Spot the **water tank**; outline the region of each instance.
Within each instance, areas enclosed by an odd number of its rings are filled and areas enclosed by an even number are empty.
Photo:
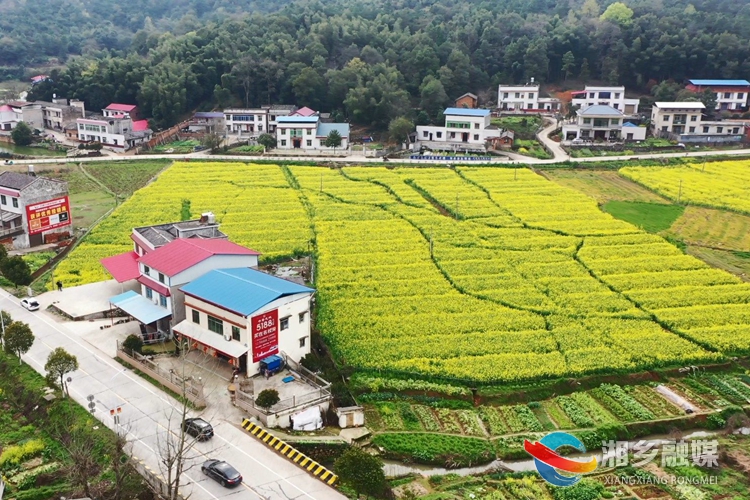
[[[214,213],[212,212],[201,213],[202,216],[201,219],[207,221],[205,222],[209,224],[213,224],[216,222]]]

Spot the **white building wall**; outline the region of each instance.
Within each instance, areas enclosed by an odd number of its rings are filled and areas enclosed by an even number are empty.
[[[625,86],[616,87],[598,86],[586,86],[584,90],[585,94],[572,100],[572,105],[585,109],[593,105],[600,104],[607,105],[619,110],[626,114],[636,114],[638,111],[639,99],[625,99]]]
[[[529,85],[525,86],[511,85],[500,85],[498,89],[498,109],[504,110],[538,109],[539,89],[539,85]]]
[[[278,124],[276,130],[277,148],[285,150],[298,149],[307,149],[306,140],[312,140],[314,145],[316,138],[317,123],[284,123]],[[295,136],[291,135],[293,130],[302,131],[302,135]],[[300,147],[295,149],[294,143],[297,138],[300,142]],[[314,149],[314,146],[309,147]]]
[[[170,282],[170,286],[180,286],[192,281],[212,270],[220,269],[243,268],[257,268],[258,264],[258,255],[214,255],[171,277]]]

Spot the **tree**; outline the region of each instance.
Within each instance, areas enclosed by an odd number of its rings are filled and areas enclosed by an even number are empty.
[[[599,16],[600,8],[599,3],[595,0],[585,0],[582,5],[580,13],[584,17],[594,18]]]
[[[15,144],[21,146],[27,146],[31,144],[33,139],[33,132],[31,128],[23,121],[18,123],[11,133],[11,137],[14,143]]]
[[[13,256],[0,261],[0,272],[9,280],[17,286],[25,286],[31,284],[31,273],[28,263],[20,256]]]
[[[575,67],[575,57],[572,51],[568,51],[563,55],[562,60],[562,70],[564,75],[564,79],[567,80],[572,74]]]
[[[529,45],[524,56],[524,70],[526,81],[530,81],[532,77],[539,81],[545,81],[548,75],[549,63],[549,59],[547,53],[547,46],[544,38],[539,38],[533,40]]]
[[[216,132],[213,131],[206,134],[202,139],[202,145],[207,148],[213,153],[217,152],[221,145],[223,141],[223,137]]]
[[[340,480],[343,484],[353,489],[358,499],[360,494],[364,494],[368,496],[383,497],[388,492],[388,487],[383,470],[382,460],[370,454],[358,447],[350,447],[335,461],[334,469]]]
[[[35,338],[28,324],[14,320],[9,326],[6,326],[4,342],[5,351],[19,357],[19,365],[21,362],[21,356],[27,352],[33,344]]]
[[[400,117],[390,121],[388,129],[391,139],[399,143],[407,142],[409,135],[414,129],[414,123],[406,117]]]
[[[432,76],[426,76],[420,87],[420,108],[428,114],[432,120],[435,120],[439,113],[443,111],[450,101],[442,82]]]
[[[257,139],[258,144],[264,146],[267,150],[276,148],[277,143],[276,138],[272,135],[268,133],[262,133]]]
[[[711,118],[715,113],[717,101],[716,94],[712,89],[708,88],[700,93],[698,97],[700,101],[704,104],[706,114]]]
[[[634,11],[622,2],[614,2],[608,6],[604,13],[600,17],[601,20],[612,22],[621,26],[625,26],[631,24]]]
[[[582,62],[579,75],[579,79],[583,81],[585,84],[590,78],[590,74],[589,63],[587,58],[583,58]]]
[[[13,321],[11,316],[6,310],[0,311],[0,316],[2,321],[0,324],[0,345],[4,344],[4,332],[7,328],[7,327],[11,325]]]
[[[323,77],[316,71],[312,68],[306,66],[292,82],[292,87],[297,103],[300,105],[304,104],[314,109],[319,109],[322,103],[322,99],[326,94],[326,83]]]
[[[121,346],[130,354],[134,352],[141,354],[143,346],[143,338],[139,335],[131,334],[126,337]]]
[[[280,401],[279,397],[279,393],[274,389],[265,389],[259,393],[255,400],[255,404],[267,410],[276,404]]]
[[[329,132],[326,138],[324,144],[327,147],[333,148],[334,150],[342,144],[342,137],[339,131],[334,129]]]
[[[58,347],[53,350],[49,355],[44,368],[47,373],[48,382],[56,384],[59,377],[59,386],[64,392],[69,397],[68,387],[64,380],[65,375],[78,369],[78,362],[76,356],[69,354],[65,349]]]

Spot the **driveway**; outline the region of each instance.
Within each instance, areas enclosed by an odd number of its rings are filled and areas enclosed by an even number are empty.
[[[44,373],[43,367],[50,352],[57,347],[63,347],[78,358],[80,369],[71,374],[70,394],[73,399],[85,407],[87,403],[87,396],[92,395],[96,404],[95,416],[111,429],[115,427],[109,415],[109,409],[121,407],[121,427],[126,433],[132,449],[131,454],[143,461],[153,470],[159,471],[159,451],[166,439],[178,429],[180,409],[178,402],[119,364],[100,348],[87,341],[86,329],[79,323],[68,323],[59,317],[45,311],[29,312],[21,308],[16,298],[4,291],[0,291],[0,308],[9,312],[14,319],[28,323],[36,337],[34,344],[23,360],[40,373]],[[270,450],[240,428],[236,417],[227,420],[209,408],[203,415],[213,423],[216,435],[211,441],[197,444],[188,460],[189,468],[183,476],[183,494],[197,500],[216,499],[230,497],[240,499],[310,499],[314,500],[341,499],[345,497]],[[204,460],[216,457],[232,463],[242,474],[244,479],[242,486],[230,491],[202,475],[200,465]],[[95,337],[98,345],[105,341],[107,329]],[[40,297],[42,303],[51,300],[44,295]],[[113,338],[125,332],[113,332]]]

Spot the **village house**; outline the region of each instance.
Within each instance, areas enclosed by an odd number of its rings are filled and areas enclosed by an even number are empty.
[[[697,79],[690,79],[686,89],[699,93],[707,89],[716,93],[716,105],[715,110],[726,111],[747,111],[748,107],[748,97],[750,94],[750,82],[745,80]]]
[[[42,108],[43,116],[43,125],[45,129],[49,129],[57,131],[64,131],[66,127],[76,123],[77,118],[81,117],[85,117],[85,109],[84,102],[79,100],[69,100],[65,98],[59,98],[55,96],[52,103],[44,103]]]
[[[620,86],[616,87],[612,86],[592,86],[586,85],[584,90],[573,92],[572,106],[582,110],[595,105],[603,105],[608,106],[620,111],[625,115],[634,115],[638,113],[639,99],[627,99],[625,96],[625,86]]]
[[[134,121],[140,120],[140,114],[137,105],[127,104],[112,103],[102,110],[103,116],[108,118],[111,117],[120,117],[125,116]]]
[[[141,286],[140,293],[129,291],[111,298],[110,303],[141,322],[141,332],[147,340],[153,338],[165,338],[171,336],[172,326],[185,318],[184,305],[184,295],[178,288],[211,270],[235,267],[257,267],[259,253],[221,238],[188,237],[175,239],[157,248],[148,251],[134,239],[137,249],[146,252],[141,255],[133,251],[103,259],[101,263],[117,281],[122,282],[136,279]]]
[[[222,110],[225,116],[225,125],[227,134],[250,137],[257,137],[264,133],[275,134],[278,118],[292,114],[297,108],[293,105],[271,105],[258,108],[234,108]]]
[[[278,118],[278,124],[276,129],[277,149],[284,150],[298,149],[323,151],[346,150],[349,145],[349,138],[350,128],[348,123],[323,123],[319,114],[304,116],[292,115]],[[325,146],[326,139],[333,130],[337,130],[342,139],[340,146],[333,148]]]
[[[532,79],[531,83],[524,85],[499,85],[498,92],[498,110],[503,111],[510,111],[539,112],[548,111],[552,112],[560,110],[560,99],[549,97],[540,97],[540,88],[539,84],[534,84]]]
[[[281,352],[293,360],[298,361],[311,351],[311,298],[315,290],[247,267],[218,269],[210,271],[181,287],[184,297],[185,319],[174,326],[175,335],[208,354],[216,356],[239,368],[243,374],[251,376],[259,373],[261,360]]]
[[[742,140],[745,132],[743,124],[723,121],[708,121],[702,119],[705,111],[705,105],[697,101],[688,101],[684,102],[656,102],[652,108],[651,123],[653,136],[668,138],[680,142],[703,142],[707,143],[714,142],[738,142]]]
[[[595,104],[576,111],[576,118],[562,125],[562,135],[565,141],[575,140],[590,141],[640,141],[645,140],[647,131],[646,127],[641,127],[628,120],[621,110],[608,105]]]
[[[19,122],[23,121],[33,129],[43,130],[47,129],[62,131],[69,125],[75,124],[77,118],[85,116],[84,102],[80,101],[54,97],[53,102],[37,101],[27,102],[15,101],[0,106],[0,131],[11,131]]]
[[[188,122],[187,131],[193,133],[201,133],[205,134],[212,133],[224,134],[225,130],[225,116],[223,112],[196,112]]]
[[[423,146],[433,150],[446,150],[486,151],[486,145],[500,139],[504,131],[491,124],[491,114],[489,110],[484,109],[448,108],[444,111],[445,126],[417,126],[415,149]]]
[[[478,102],[478,98],[475,94],[471,93],[466,93],[461,96],[455,101],[455,108],[468,108],[473,109],[477,108]]]
[[[154,134],[148,126],[147,120],[134,120],[132,116],[138,117],[137,107],[133,105],[110,104],[107,108],[102,110],[102,116],[94,116],[76,119],[79,142],[97,142],[115,151],[123,152],[148,142]]]
[[[67,182],[37,176],[11,172],[2,172],[0,176],[0,241],[4,244],[12,244],[13,248],[18,249],[33,247],[48,243],[56,242],[70,235],[71,216]]]

